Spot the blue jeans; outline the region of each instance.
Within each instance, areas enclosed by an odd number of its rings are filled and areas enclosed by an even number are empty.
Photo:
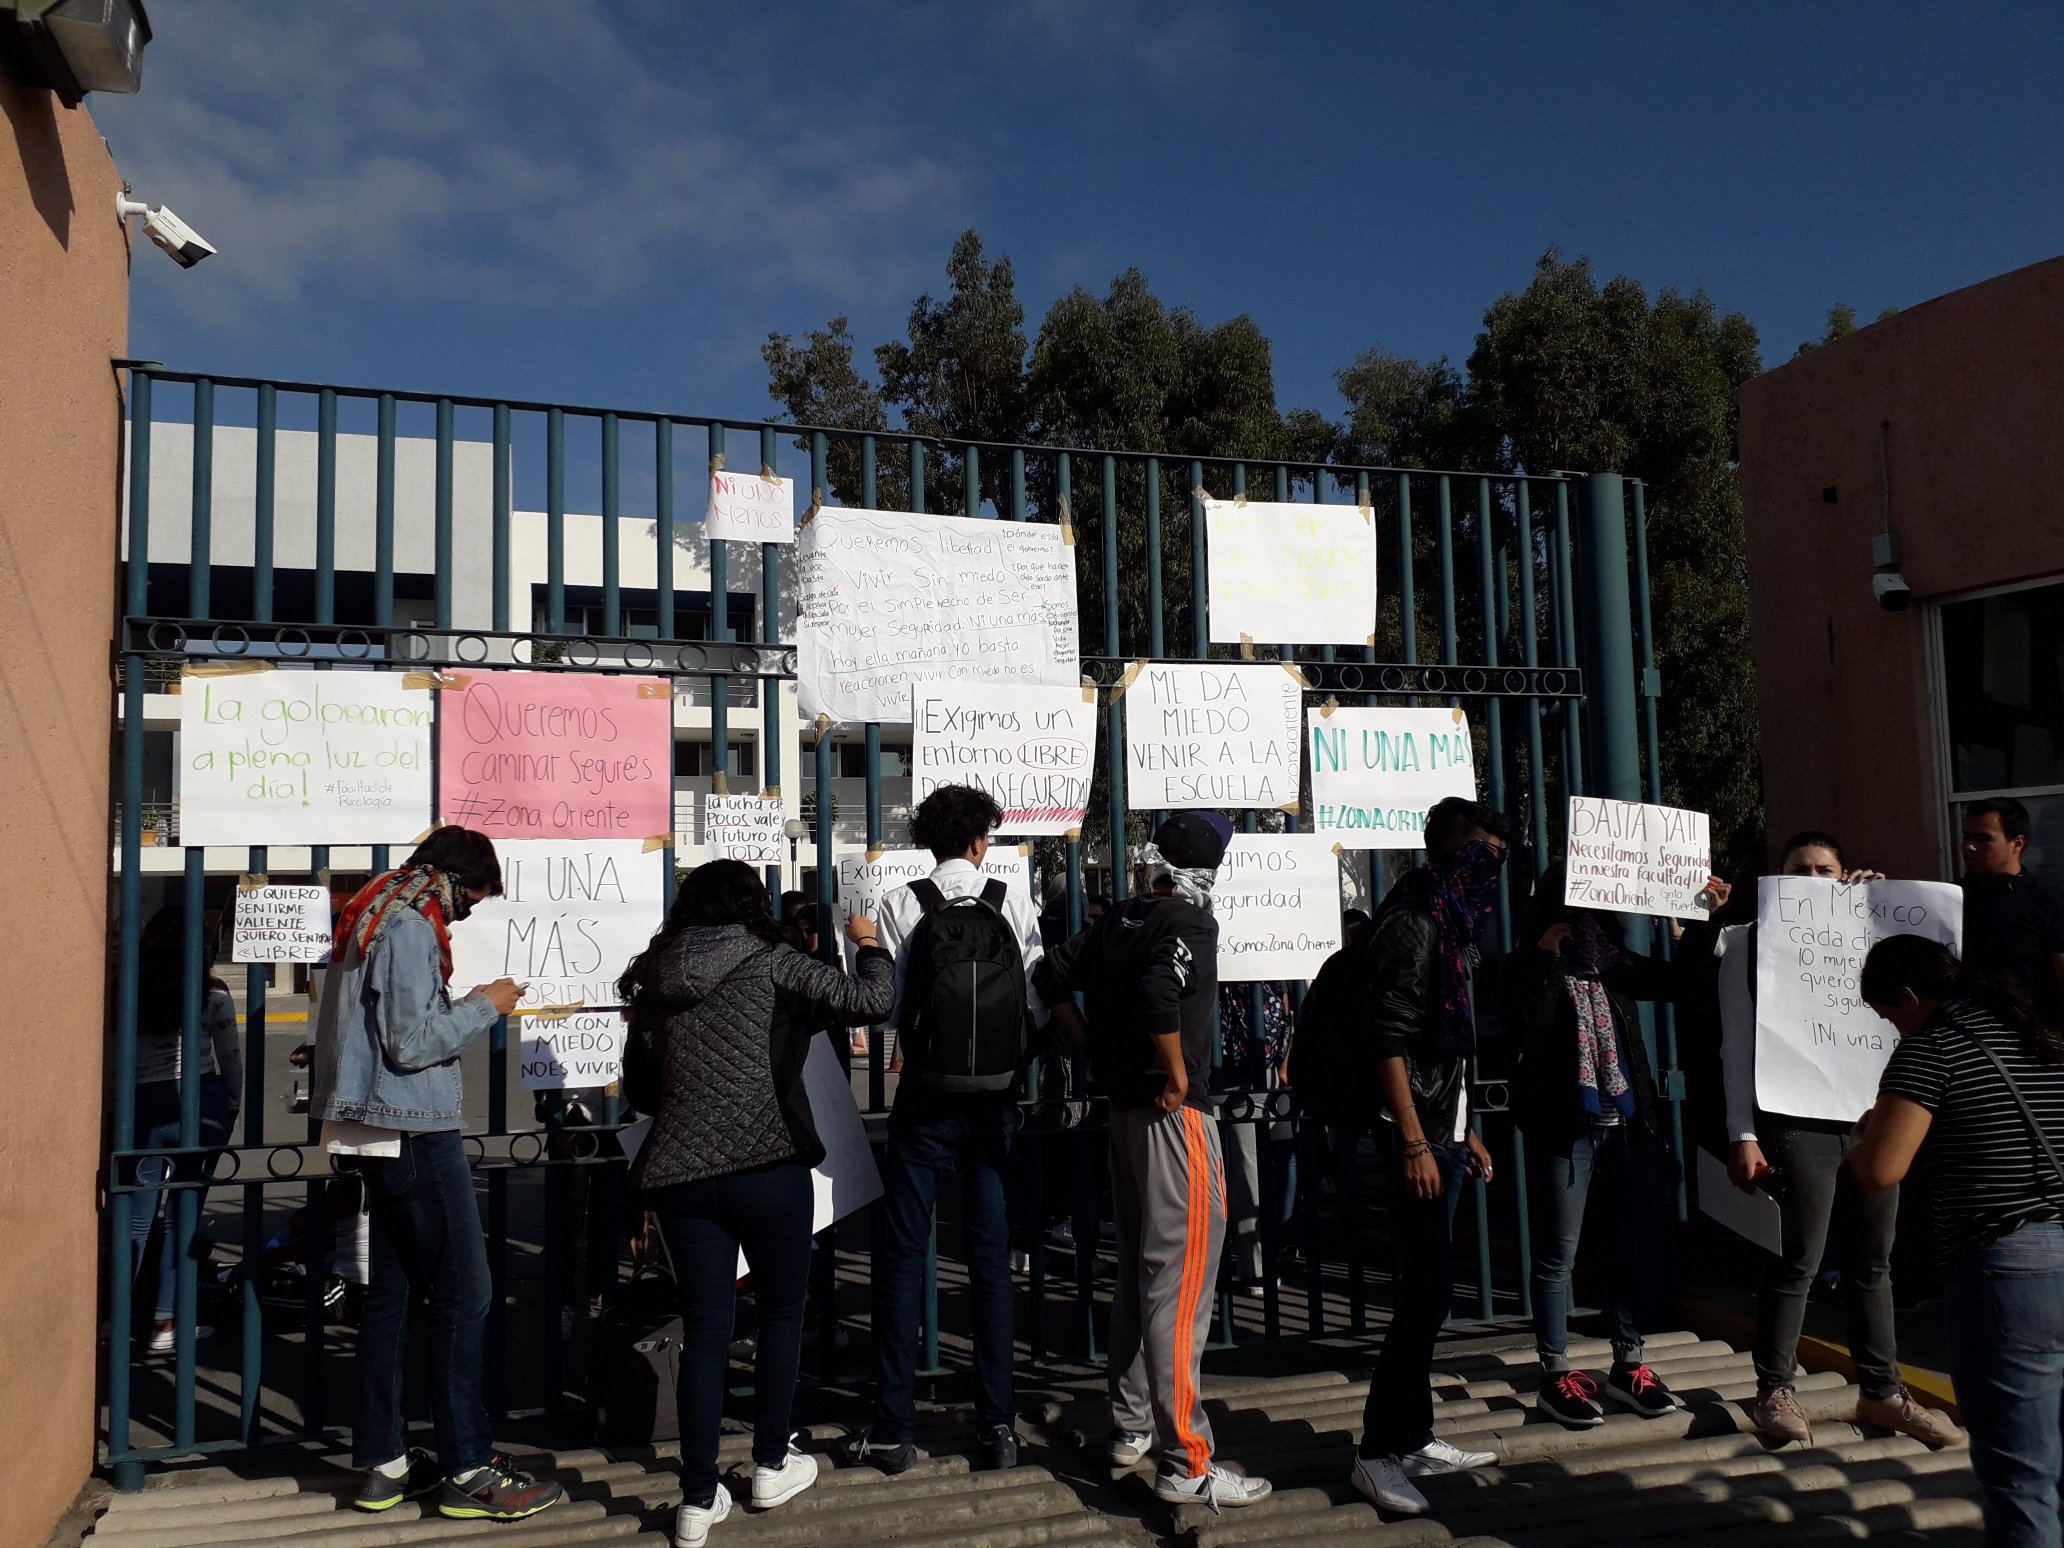
[[[873,1322],[878,1380],[875,1439],[898,1445],[914,1439],[916,1366],[919,1344],[919,1292],[941,1176],[957,1161],[962,1181],[965,1249],[971,1286],[976,1422],[978,1429],[1014,1422],[1014,1304],[1009,1266],[1006,1191],[1009,1157],[1020,1114],[1009,1093],[968,1095],[940,1092],[908,1076],[900,1086],[889,1121],[883,1165],[884,1194],[875,1215]]]
[[[1433,1405],[1430,1381],[1432,1354],[1451,1307],[1453,1283],[1452,1229],[1465,1179],[1467,1147],[1435,1144],[1430,1151],[1441,1172],[1442,1194],[1427,1201],[1413,1196],[1404,1182],[1402,1163],[1393,1152],[1387,1159],[1392,1271],[1392,1314],[1366,1399],[1361,1457],[1401,1456],[1424,1447],[1433,1437]]]
[[[154,1320],[168,1323],[174,1316],[177,1264],[190,1247],[195,1230],[181,1221],[177,1201],[182,1192],[195,1192],[193,1219],[197,1223],[206,1190],[165,1190],[160,1194],[138,1194],[131,1199],[131,1235],[135,1257],[131,1279],[140,1278],[143,1258],[160,1202],[163,1206],[164,1221],[157,1273]],[[136,1088],[135,1127],[137,1149],[177,1148],[180,1141],[180,1082],[176,1079],[139,1082]],[[199,1094],[200,1114],[199,1143],[205,1147],[227,1145],[230,1125],[228,1094],[218,1075],[203,1075]],[[204,1175],[201,1163],[189,1157],[173,1165],[168,1181],[185,1181]]]
[[[398,1158],[357,1158],[352,1164],[366,1185],[370,1223],[369,1278],[357,1343],[360,1395],[354,1465],[366,1469],[402,1456],[406,1447],[403,1396],[409,1310],[414,1301],[427,1301],[433,1430],[438,1457],[448,1475],[461,1476],[486,1463],[493,1449],[483,1392],[484,1330],[492,1295],[488,1263],[470,1168],[459,1132],[405,1133]]]
[[[1529,1183],[1533,1257],[1532,1290],[1536,1343],[1543,1371],[1557,1374],[1571,1368],[1567,1352],[1572,1276],[1589,1199],[1598,1198],[1608,1248],[1609,1332],[1615,1363],[1638,1364],[1643,1356],[1643,1332],[1659,1328],[1667,1230],[1665,1196],[1667,1158],[1654,1138],[1623,1124],[1580,1129],[1567,1157],[1536,1152],[1530,1156]]]
[[[1981,1486],[1987,1548],[2058,1548],[2064,1537],[2060,1524],[2060,1473],[2064,1473],[2064,1224],[2032,1221],[1998,1240],[1967,1250],[1952,1265],[1948,1295],[1951,1372]]]
[[[718,1481],[719,1439],[736,1302],[737,1258],[742,1247],[751,1273],[758,1318],[754,1389],[754,1462],[779,1468],[787,1454],[799,1364],[810,1255],[814,1189],[810,1166],[795,1161],[654,1190],[645,1201],[657,1216],[680,1286],[683,1341],[677,1388],[684,1502],[707,1507],[714,1499]]]

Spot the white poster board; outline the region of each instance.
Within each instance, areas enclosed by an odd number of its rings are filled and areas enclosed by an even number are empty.
[[[1332,708],[1313,708],[1307,717],[1314,822],[1311,830],[1351,850],[1421,849],[1427,810],[1447,797],[1477,798],[1472,732],[1460,708]]]
[[[1208,501],[1206,505],[1210,640],[1219,643],[1263,642],[1293,644],[1373,645],[1377,611],[1377,546],[1373,512],[1353,504]]]
[[[1579,908],[1676,918],[1704,918],[1710,911],[1699,899],[1711,876],[1709,819],[1703,812],[1579,795],[1569,801],[1565,903]]]
[[[626,1025],[619,1009],[581,1010],[563,1017],[518,1014],[520,1083],[524,1090],[602,1088],[621,1079]]]
[[[231,935],[231,960],[238,963],[301,962],[327,961],[332,944],[329,888],[319,885],[270,885],[240,889],[236,895]]]
[[[827,1154],[813,1170],[813,1235],[872,1204],[884,1191],[850,1082],[826,1036],[812,1037],[804,1068],[804,1088],[810,1102],[814,1125]],[[626,1157],[634,1160],[649,1135],[652,1120],[646,1116],[618,1131]],[[735,1270],[742,1279],[749,1269],[742,1249]]]
[[[1759,885],[1755,959],[1756,1101],[1763,1110],[1795,1117],[1852,1122],[1873,1106],[1882,1072],[1898,1039],[1895,1031],[1862,1001],[1858,983],[1864,959],[1876,941],[1893,934],[1920,934],[1960,950],[1964,899],[1954,884],[1897,880],[1846,885],[1823,877],[1765,876]]]
[[[1699,1149],[1696,1172],[1700,1211],[1750,1242],[1773,1254],[1782,1252],[1781,1207],[1775,1198],[1761,1189],[1745,1194],[1731,1184],[1725,1163],[1704,1148]]]
[[[910,713],[912,683],[947,678],[994,685],[1027,684],[1078,687],[1080,675],[1074,552],[1055,525],[826,507],[798,534],[798,696],[804,719],[827,715],[838,722],[899,722]]]
[[[430,826],[431,738],[436,709],[427,674],[356,670],[312,671],[271,669],[222,675],[210,668],[188,669],[181,681],[179,759],[180,840],[185,846],[408,844]]]
[[[633,840],[512,840],[496,846],[503,872],[505,895],[483,901],[451,929],[454,995],[507,976],[526,986],[518,1010],[573,1006],[590,1011],[620,1004],[616,983],[632,956],[645,949],[663,919],[666,852]]]
[[[1342,917],[1339,861],[1328,838],[1309,833],[1271,835],[1234,834],[1213,886],[1213,913],[1219,924],[1218,975],[1221,982],[1298,981],[1313,979],[1326,959],[1340,948]]]
[[[787,478],[763,476],[757,472],[712,471],[708,505],[705,516],[705,535],[709,541],[795,543],[794,482]]]
[[[789,859],[788,841],[785,834],[786,810],[783,801],[754,795],[710,796],[703,798],[703,846],[709,860],[730,859],[757,866],[779,866]]]
[[[1138,669],[1124,695],[1128,810],[1294,808],[1299,799],[1303,680],[1281,665],[1224,663],[1187,665],[1148,664]]]
[[[1061,835],[1083,824],[1094,767],[1097,713],[1094,697],[1077,688],[1027,687],[930,680],[913,686],[912,803],[919,803],[943,784],[968,784],[986,791],[1004,808],[1004,819],[995,832],[1006,835]]]
[[[872,861],[859,854],[839,858],[839,905],[842,910],[877,917],[882,896],[910,882],[930,876],[938,863],[927,850],[882,850]],[[983,875],[1003,879],[1011,891],[1019,893],[1027,903],[1032,903],[1030,845],[991,845],[980,868]]]

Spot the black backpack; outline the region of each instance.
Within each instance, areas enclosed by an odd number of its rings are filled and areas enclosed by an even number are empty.
[[[1328,1127],[1357,1132],[1368,1129],[1382,1110],[1380,1092],[1374,1082],[1374,1062],[1368,1051],[1368,990],[1366,965],[1361,959],[1362,947],[1347,947],[1330,956],[1308,988],[1297,1017],[1290,1058],[1290,1084],[1300,1108]]]
[[[1019,943],[1003,912],[1008,889],[1002,879],[990,878],[980,894],[949,899],[928,879],[909,884],[924,912],[909,938],[899,1038],[907,1071],[932,1088],[961,1093],[1009,1091],[1016,1085],[1029,1052],[1031,1027],[1024,962]]]

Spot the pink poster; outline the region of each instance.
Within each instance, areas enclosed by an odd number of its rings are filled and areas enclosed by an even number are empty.
[[[672,687],[666,679],[560,672],[478,672],[440,695],[438,725],[438,816],[498,839],[645,838],[669,834],[672,827]]]

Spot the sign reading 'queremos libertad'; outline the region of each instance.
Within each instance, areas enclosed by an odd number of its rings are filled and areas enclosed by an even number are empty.
[[[990,685],[1078,686],[1080,673],[1074,560],[1058,526],[827,507],[799,534],[798,693],[803,716],[845,722],[901,722],[910,712],[913,683],[947,679]]]

